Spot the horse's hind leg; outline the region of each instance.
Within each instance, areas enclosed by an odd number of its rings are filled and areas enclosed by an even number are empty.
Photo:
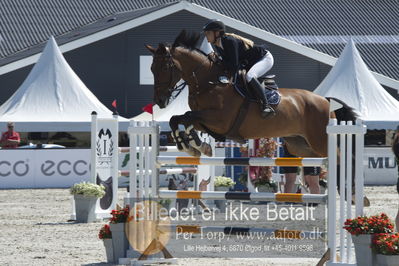
[[[326,132],[326,126],[317,128],[317,124],[311,128],[307,130],[305,138],[309,144],[309,145],[314,152],[317,153],[317,157],[327,157],[328,155],[328,136]]]
[[[283,138],[288,150],[292,155],[300,157],[319,157],[318,155],[311,147],[307,142],[306,139],[300,136],[292,136],[288,137],[283,137]]]

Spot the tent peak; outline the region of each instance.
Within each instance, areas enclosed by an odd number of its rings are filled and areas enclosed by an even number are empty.
[[[356,46],[353,38],[350,38],[334,66],[327,75],[314,92],[322,96],[335,98],[343,102],[355,110],[363,121],[374,121],[370,126],[376,128],[392,128],[393,125],[399,124],[399,118],[396,117],[399,112],[399,102],[388,93],[378,82],[363,60]],[[376,121],[385,121],[377,124]]]
[[[97,98],[85,85],[79,78],[69,65],[63,56],[54,38],[51,35],[40,57],[23,83],[18,89],[0,108],[0,124],[9,121],[15,121],[18,125],[18,130],[27,132],[31,131],[33,127],[40,127],[42,131],[54,131],[54,124],[61,128],[70,128],[87,130],[91,121],[91,115],[92,111],[96,111],[101,117],[111,117],[112,113],[107,107],[100,102]]]

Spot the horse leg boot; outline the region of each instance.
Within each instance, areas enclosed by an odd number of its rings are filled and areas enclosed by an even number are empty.
[[[176,143],[176,145],[179,151],[183,151],[187,153],[192,156],[197,157],[201,156],[201,152],[192,147],[189,143],[188,138],[184,131],[179,131],[178,124],[179,126],[179,121],[181,116],[172,116],[169,123],[172,132],[172,136],[174,139]]]
[[[172,136],[175,141],[177,147],[179,151],[184,151],[183,143],[184,139],[179,136],[178,124],[178,116],[172,116],[169,122],[170,127]]]
[[[191,126],[186,127],[186,134],[188,135],[189,143],[191,146],[198,150],[203,154],[209,157],[212,157],[212,147],[207,143],[202,141],[199,137],[192,124]]]
[[[182,124],[184,125],[185,129],[185,133],[188,137],[188,141],[191,147],[192,147],[200,152],[200,153],[205,155],[209,157],[212,157],[212,153],[213,154],[211,145],[201,140],[197,133],[195,129],[192,121],[194,120],[195,122],[195,118],[193,118],[193,114],[195,114],[191,111],[189,111],[184,114],[184,118],[182,120]]]
[[[262,118],[263,116],[264,118],[271,114],[275,115],[275,110],[270,106],[267,100],[265,93],[265,89],[262,84],[260,84],[258,80],[256,78],[252,78],[252,79],[249,83],[249,84],[253,89],[255,93],[257,98],[260,99],[261,103]]]

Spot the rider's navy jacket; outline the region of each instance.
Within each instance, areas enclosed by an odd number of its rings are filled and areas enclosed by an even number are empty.
[[[216,46],[216,51],[218,55],[222,57],[222,61],[225,67],[232,73],[236,73],[240,67],[244,66],[247,71],[263,57],[267,54],[266,46],[262,45],[254,45],[252,48],[246,49],[244,44],[242,40],[232,37],[234,36],[225,35],[221,37],[222,48]]]

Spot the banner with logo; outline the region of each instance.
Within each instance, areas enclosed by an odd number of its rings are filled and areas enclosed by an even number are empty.
[[[41,152],[40,156],[35,156],[36,166],[36,172],[34,180],[35,182],[35,187],[55,187],[62,185],[60,181],[65,182],[67,177],[68,184],[70,181],[72,184],[90,180],[90,166],[88,160],[90,153],[86,150],[71,150],[71,152],[64,152],[67,150],[46,150]],[[37,152],[36,150],[36,154],[39,155]]]
[[[33,151],[25,151],[22,153],[18,150],[0,150],[0,188],[30,188],[34,187],[35,181],[36,170],[31,166],[37,164],[34,161]]]
[[[0,150],[0,188],[4,189],[13,188],[69,188],[74,184],[84,181],[91,182],[90,163],[90,149],[24,149]],[[118,161],[120,170],[128,170],[128,165],[122,166],[127,153],[119,153],[119,157]],[[120,177],[119,186],[128,186],[128,177]]]
[[[364,154],[364,162],[365,170],[364,168],[365,180],[365,185],[392,185],[396,184],[398,176],[398,172],[396,160],[391,148],[389,147],[365,147]]]
[[[92,165],[94,166],[91,175],[92,182],[104,186],[106,192],[105,196],[98,200],[96,208],[96,214],[98,218],[109,217],[111,210],[115,208],[117,201],[118,177],[118,121],[117,117],[109,119],[97,118],[95,114],[92,119],[92,136],[91,140],[92,152]]]
[[[90,181],[90,150],[86,149],[57,149],[51,150],[47,149],[29,150],[16,150],[0,150],[0,188],[65,188],[70,187],[75,183],[86,181]]]

